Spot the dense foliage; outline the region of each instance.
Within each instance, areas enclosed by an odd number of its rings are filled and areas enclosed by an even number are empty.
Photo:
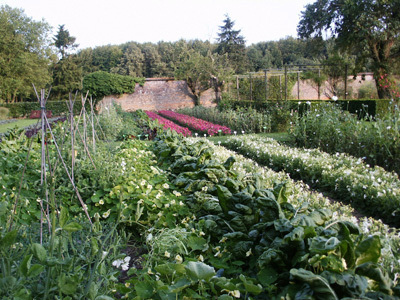
[[[311,190],[302,181],[289,179],[287,172],[275,172],[220,146],[215,146],[203,138],[187,138],[162,129],[143,112],[127,113],[116,107],[107,107],[99,117],[96,132],[107,140],[84,144],[82,122],[76,136],[75,153],[71,154],[69,142],[71,138],[70,124],[60,124],[52,129],[57,141],[62,143],[62,155],[58,156],[55,141],[47,138],[46,152],[49,156],[46,160],[48,189],[41,188],[41,137],[29,139],[14,132],[0,143],[0,185],[4,188],[0,198],[0,295],[4,298],[37,299],[162,299],[235,299],[272,299],[304,297],[330,299],[349,298],[398,299],[399,241],[398,230],[371,219],[352,217],[352,208],[330,200]],[[84,203],[79,202],[71,180],[65,174],[71,167],[72,157],[76,160],[73,178]],[[342,169],[358,178],[364,174],[362,168]],[[154,142],[131,139],[147,132]],[[246,144],[248,139],[242,134],[237,143]],[[125,128],[133,130],[124,134],[114,134]],[[46,217],[40,230],[41,211]],[[125,140],[117,144],[111,142],[121,137]],[[268,151],[267,143],[257,151]],[[60,162],[61,157],[66,164],[65,169]]]
[[[53,53],[50,47],[50,43],[49,36],[51,32],[50,26],[45,21],[34,21],[25,15],[22,9],[12,8],[6,5],[0,7],[0,71],[0,102],[4,101],[11,102],[28,98],[33,94],[32,83],[38,86],[43,86],[51,81],[51,74],[48,67],[53,57]]]
[[[119,95],[125,93],[133,93],[137,83],[144,84],[144,78],[134,78],[130,76],[126,76],[115,74],[108,73],[103,71],[99,71],[86,75],[83,79],[83,90],[87,90],[95,99],[100,100],[107,95]]]
[[[400,174],[400,146],[399,142],[400,122],[400,116],[398,106],[391,102],[387,110],[386,114],[381,114],[374,119],[366,113],[364,118],[360,119],[355,115],[345,111],[333,104],[322,104],[314,106],[297,121],[291,133],[299,147],[314,148],[318,148],[328,153],[344,152],[354,156],[362,158],[365,162],[371,165],[378,165],[389,171],[394,171]]]
[[[308,4],[302,14],[302,18],[298,27],[298,32],[301,37],[309,38],[312,37],[321,38],[327,31],[336,38],[336,44],[341,48],[347,50],[352,54],[356,53],[359,66],[364,67],[368,61],[372,61],[371,66],[376,82],[379,98],[392,98],[393,94],[387,85],[379,85],[378,80],[380,76],[386,76],[393,73],[393,67],[398,57],[398,47],[400,42],[398,32],[400,28],[400,3],[396,1],[377,0],[373,1],[367,0],[348,1],[334,0],[319,0],[312,4]]]

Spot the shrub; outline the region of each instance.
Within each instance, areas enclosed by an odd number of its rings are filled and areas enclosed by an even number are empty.
[[[6,120],[8,117],[9,113],[9,109],[8,109],[5,107],[0,107],[0,120]]]
[[[144,78],[136,78],[129,76],[125,76],[117,74],[113,74],[102,71],[99,71],[86,75],[83,80],[83,89],[84,91],[88,90],[93,97],[98,100],[105,96],[114,94],[133,93],[137,82],[142,85],[144,84]]]

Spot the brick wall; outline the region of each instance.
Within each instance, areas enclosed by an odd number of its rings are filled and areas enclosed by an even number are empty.
[[[195,106],[195,98],[185,81],[180,80],[158,79],[151,78],[153,79],[147,79],[143,87],[137,84],[133,94],[125,94],[118,96],[106,96],[99,104],[100,107],[107,106],[113,101],[121,105],[122,109],[126,111],[132,111],[140,109],[145,110],[150,110],[154,111],[159,110],[175,110],[180,108],[191,107]],[[206,106],[214,106],[215,93],[213,89],[210,89],[202,93],[200,100],[200,104]]]

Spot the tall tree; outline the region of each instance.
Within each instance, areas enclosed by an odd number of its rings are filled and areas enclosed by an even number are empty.
[[[298,33],[301,38],[320,38],[325,34],[330,33],[332,37],[336,38],[337,46],[341,49],[357,53],[358,59],[358,64],[365,64],[367,60],[372,60],[372,69],[377,84],[378,96],[381,98],[387,98],[391,97],[391,89],[386,85],[379,85],[379,78],[392,74],[392,67],[400,55],[399,45],[400,41],[400,1],[396,0],[391,1],[385,0],[354,0],[350,1],[336,0],[319,0],[314,3],[307,5],[305,11],[303,11],[298,27]]]
[[[231,20],[227,14],[226,17],[223,21],[224,25],[220,27],[220,31],[218,34],[217,42],[218,44],[216,52],[221,55],[226,54],[231,62],[235,70],[235,72],[240,73],[246,71],[246,49],[244,36],[240,35],[241,30],[235,30],[234,28],[235,22]]]
[[[33,97],[33,90],[32,85],[43,87],[51,81],[50,71],[48,67],[54,54],[51,50],[49,36],[51,28],[47,23],[43,21],[37,22],[26,16],[22,9],[15,9],[6,5],[0,7],[0,101],[13,102],[19,99],[24,99]]]
[[[71,56],[69,52],[76,48],[79,45],[75,44],[76,38],[70,35],[69,31],[64,28],[64,25],[60,25],[57,33],[53,39],[54,40],[54,44],[58,50],[61,58],[58,62],[54,64],[53,71],[53,89],[52,98],[56,98],[59,99],[67,96],[70,92],[74,92],[76,90],[80,90],[82,86],[82,68],[79,64],[79,61],[76,56]]]
[[[72,50],[78,47],[78,44],[75,44],[76,39],[77,38],[70,35],[69,31],[65,29],[65,25],[59,25],[58,30],[58,31],[55,37],[53,38],[55,47],[57,48],[61,56],[61,59],[65,58],[65,57],[68,53],[68,51]]]

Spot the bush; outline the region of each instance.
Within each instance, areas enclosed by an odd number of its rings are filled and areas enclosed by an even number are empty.
[[[104,96],[116,94],[120,95],[124,93],[133,93],[135,89],[136,84],[138,83],[142,85],[144,84],[144,78],[134,78],[134,77],[108,73],[103,71],[99,71],[86,75],[83,80],[83,90],[88,92],[97,100],[101,100]]]
[[[8,109],[5,107],[0,107],[0,120],[6,120],[8,117],[9,113],[9,109]]]

